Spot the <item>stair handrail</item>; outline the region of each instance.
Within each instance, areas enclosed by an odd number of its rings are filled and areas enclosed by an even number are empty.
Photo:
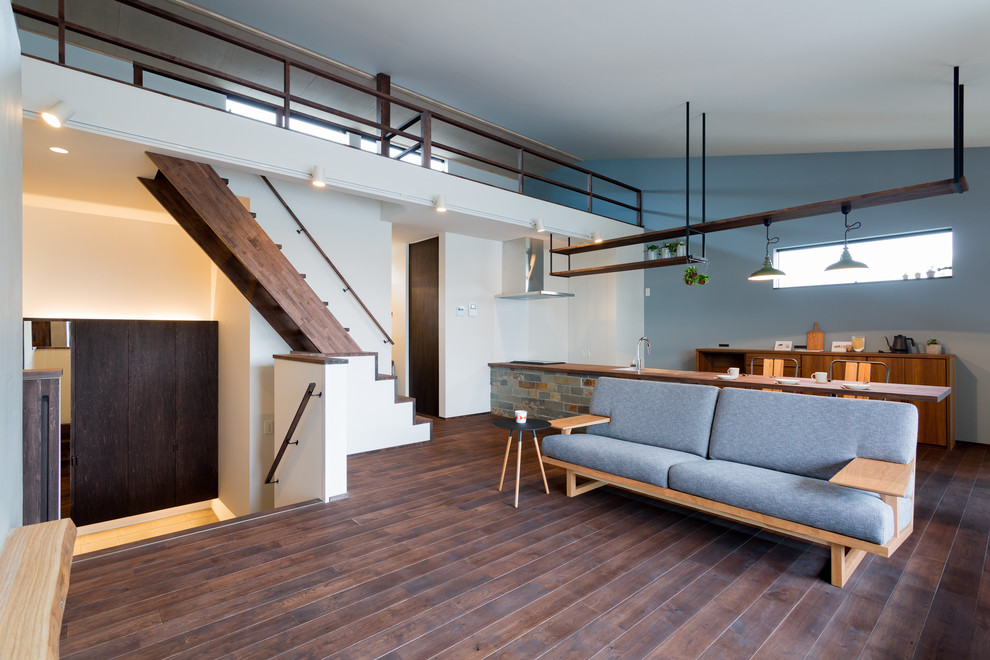
[[[295,222],[299,228],[296,233],[303,233],[309,240],[340,280],[344,286],[343,292],[351,294],[384,337],[384,343],[395,345],[394,341],[367,307],[342,274],[284,199],[265,175],[259,175]]]
[[[287,447],[290,444],[298,445],[298,440],[290,441],[308,404],[309,400],[313,397],[321,397],[323,393],[313,394],[316,384],[315,382],[310,382],[301,400],[300,404],[283,440],[281,445],[265,480],[265,485],[278,484],[279,480],[273,478],[276,471],[283,457]]]

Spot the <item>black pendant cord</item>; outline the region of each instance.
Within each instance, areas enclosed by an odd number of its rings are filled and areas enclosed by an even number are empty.
[[[779,236],[770,237],[769,230],[772,222],[770,218],[766,218],[764,222],[766,229],[766,233],[767,241],[765,255],[765,260],[769,260],[770,246],[778,243],[780,240]]]
[[[844,237],[844,248],[847,248],[848,242],[848,235],[849,231],[861,229],[861,222],[858,221],[851,224],[848,221],[848,215],[851,210],[851,206],[847,205],[843,205],[841,211],[844,217],[845,232]]]

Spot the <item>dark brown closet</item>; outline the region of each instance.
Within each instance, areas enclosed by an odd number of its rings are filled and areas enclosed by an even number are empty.
[[[77,320],[72,322],[71,518],[79,526],[215,498],[218,490],[217,383],[217,322]]]

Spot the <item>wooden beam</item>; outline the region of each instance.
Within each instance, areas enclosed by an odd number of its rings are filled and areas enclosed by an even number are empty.
[[[803,205],[689,225],[687,231],[698,234],[706,234],[740,228],[761,225],[769,218],[774,223],[782,221],[804,218],[833,213],[840,213],[843,206],[848,204],[854,210],[965,192],[969,189],[966,181],[964,177],[957,182],[952,179],[943,180]],[[550,251],[560,254],[577,254],[659,241],[686,235],[684,226],[606,240],[599,243],[589,243],[557,248]]]
[[[550,275],[557,277],[570,277],[638,270],[681,265],[695,263],[703,263],[705,261],[691,256],[685,257],[675,257],[664,259],[645,260],[602,266],[551,272]]]

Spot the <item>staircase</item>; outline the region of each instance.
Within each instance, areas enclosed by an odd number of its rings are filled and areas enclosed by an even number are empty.
[[[364,403],[363,425],[354,427],[355,437],[348,437],[348,454],[386,447],[430,440],[432,427],[428,419],[415,416],[413,399],[397,396],[395,376],[377,374],[377,354],[363,351],[269,236],[210,165],[147,151],[148,156],[159,170],[154,179],[138,178],[142,183],[258,311],[294,352],[305,352],[346,358],[351,365],[347,386],[349,398]],[[367,411],[370,404],[376,412],[369,418]]]

